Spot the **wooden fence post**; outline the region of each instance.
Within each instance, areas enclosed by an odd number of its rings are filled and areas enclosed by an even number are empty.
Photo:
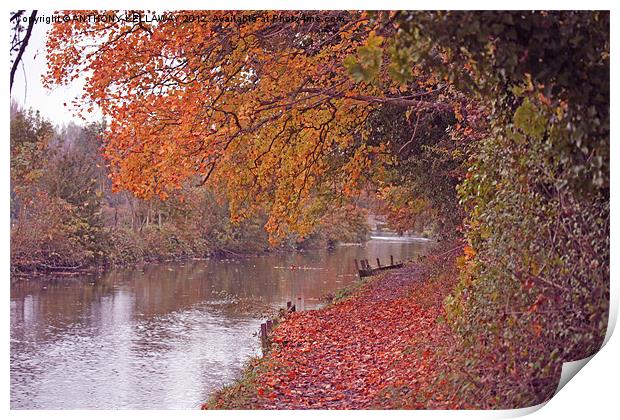
[[[379,269],[381,266],[380,259],[378,258],[376,258],[378,267]]]
[[[390,255],[390,260],[391,264],[389,265],[394,265],[394,260],[392,255]]]
[[[262,347],[265,348],[267,347],[267,325],[266,323],[262,323],[261,326],[261,339]]]

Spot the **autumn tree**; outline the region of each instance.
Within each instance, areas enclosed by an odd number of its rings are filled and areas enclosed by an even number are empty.
[[[268,211],[267,229],[275,239],[283,237],[292,229],[304,235],[310,232],[313,220],[322,212],[315,204],[342,205],[357,193],[384,146],[369,144],[368,128],[369,109],[384,104],[417,113],[452,109],[441,92],[416,83],[402,84],[390,81],[381,44],[394,33],[393,14],[383,12],[371,19],[365,12],[317,12],[315,20],[287,22],[262,13],[210,11],[198,22],[183,21],[191,12],[168,13],[168,19],[154,25],[132,20],[59,23],[53,27],[48,42],[49,71],[45,80],[49,86],[66,83],[88,73],[84,96],[75,101],[84,113],[96,105],[111,119],[105,153],[111,165],[116,188],[126,188],[141,197],[166,196],[186,182],[209,182],[229,198],[233,220],[241,219],[265,207]],[[244,15],[257,17],[240,23]],[[294,16],[295,12],[283,12],[281,16]],[[318,195],[332,200],[315,200]]]

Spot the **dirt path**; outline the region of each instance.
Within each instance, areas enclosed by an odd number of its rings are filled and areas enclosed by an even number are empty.
[[[274,345],[268,356],[257,362],[255,375],[249,387],[254,394],[243,405],[247,408],[272,409],[299,409],[310,408],[337,409],[450,407],[449,398],[436,391],[442,362],[436,357],[437,349],[450,343],[451,335],[447,327],[437,319],[443,314],[442,299],[448,290],[441,290],[440,282],[430,283],[427,269],[414,265],[402,269],[384,273],[367,284],[356,294],[343,302],[318,310],[291,314],[275,331],[271,340]],[[227,405],[223,397],[215,406]]]

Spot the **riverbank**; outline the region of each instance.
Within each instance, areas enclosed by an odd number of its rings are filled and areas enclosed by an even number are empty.
[[[458,276],[454,261],[461,249],[455,248],[446,253],[427,257],[423,263],[413,263],[359,282],[357,287],[351,288],[348,296],[340,295],[337,302],[318,310],[289,314],[279,325],[270,337],[271,347],[264,357],[250,360],[240,380],[213,393],[203,409],[291,409],[314,408],[328,409],[443,408],[467,408],[457,397],[458,387],[457,339],[443,320],[444,316],[443,300],[452,291]]]
[[[113,256],[102,260],[85,262],[74,266],[54,265],[52,261],[48,263],[25,264],[11,261],[11,281],[41,277],[53,276],[74,276],[105,271],[110,269],[135,267],[147,264],[170,263],[182,263],[191,261],[214,260],[235,260],[270,255],[301,253],[323,249],[334,249],[334,244],[314,244],[298,246],[288,243],[275,247],[248,246],[247,249],[238,249],[232,250],[220,247],[219,248],[181,247],[173,251],[163,251],[158,247],[150,246],[141,242],[140,246],[134,246],[130,247],[125,244],[109,247],[115,250]],[[362,246],[365,242],[352,244],[348,243],[342,245],[351,245]]]
[[[266,250],[261,252],[241,253],[224,250],[215,250],[215,251],[198,254],[183,254],[175,256],[152,254],[146,254],[138,258],[116,261],[109,261],[93,262],[76,266],[56,266],[45,264],[39,264],[35,266],[31,266],[21,267],[17,270],[12,270],[11,277],[16,279],[55,276],[75,276],[105,271],[111,269],[137,267],[149,264],[178,263],[182,263],[193,261],[224,260],[249,258],[256,257],[263,255],[287,252],[283,250]]]
[[[11,217],[11,274],[88,272],[113,267],[123,267],[146,262],[177,262],[200,258],[230,258],[262,255],[274,252],[287,252],[332,247],[338,243],[363,242],[369,240],[369,228],[361,210],[357,208],[357,217],[352,216],[326,220],[315,225],[313,231],[303,236],[293,233],[279,239],[277,246],[270,242],[269,233],[265,230],[266,215],[254,215],[236,223],[232,222],[227,206],[213,202],[211,207],[196,209],[193,213],[184,208],[174,210],[175,203],[166,202],[167,210],[155,220],[147,215],[145,222],[136,222],[132,216],[130,224],[126,217],[114,215],[113,220],[101,202],[94,204],[75,203],[80,209],[85,208],[95,211],[89,219],[44,205],[42,209],[29,207],[28,215]],[[58,214],[64,214],[65,218],[54,223],[46,222],[48,218],[54,218]],[[54,213],[49,217],[37,216],[39,210]]]

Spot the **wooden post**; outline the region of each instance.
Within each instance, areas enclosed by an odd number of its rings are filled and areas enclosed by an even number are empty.
[[[367,269],[370,270],[371,268],[369,264],[368,259],[365,260]]]
[[[390,255],[390,260],[391,264],[389,265],[394,265],[394,260],[392,255]]]
[[[381,267],[380,260],[381,259],[377,258],[376,257],[378,269],[379,268]]]
[[[291,308],[291,304],[292,305],[291,301],[289,301],[286,303],[287,310],[288,312]]]
[[[266,321],[266,330],[268,334],[272,329],[273,325],[273,321],[271,319]]]
[[[262,323],[261,326],[261,339],[262,347],[265,348],[267,347],[267,325],[266,323]]]
[[[359,271],[359,269],[358,260],[356,259],[354,259],[355,267],[356,267],[356,271],[360,272]]]

